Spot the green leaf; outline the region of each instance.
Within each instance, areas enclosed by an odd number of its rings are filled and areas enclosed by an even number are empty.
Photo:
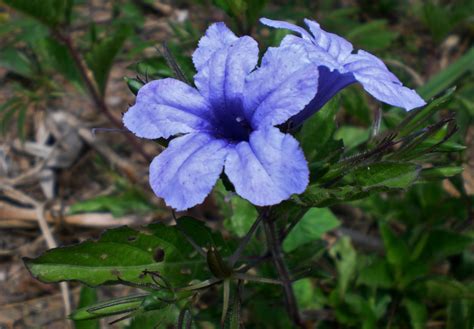
[[[225,218],[224,223],[225,228],[239,237],[245,236],[254,222],[258,215],[258,213],[254,205],[242,198],[236,195],[235,195],[229,200],[221,202],[221,206],[223,202],[228,209],[225,214]]]
[[[120,51],[127,38],[132,32],[130,26],[122,26],[112,35],[102,40],[93,46],[91,50],[86,56],[86,61],[93,74],[98,87],[101,94],[104,95],[109,74],[114,60]]]
[[[357,283],[366,285],[372,287],[390,288],[393,286],[394,282],[391,271],[390,272],[390,267],[386,260],[379,258],[377,258],[369,264],[364,266],[360,271],[358,276]]]
[[[309,278],[306,278],[295,281],[292,285],[299,308],[306,309],[312,307],[314,302],[314,288],[312,283]]]
[[[84,308],[92,305],[97,303],[97,293],[96,289],[85,286],[84,285],[81,289],[79,301],[78,308]],[[98,320],[92,319],[93,320],[74,321],[75,329],[100,329],[100,324]]]
[[[467,286],[457,280],[446,277],[439,276],[439,277],[429,279],[425,281],[420,284],[423,288],[423,292],[426,297],[435,301],[444,302],[448,300],[452,300],[462,298],[474,300],[474,286]]]
[[[386,257],[388,262],[393,265],[399,268],[403,266],[408,262],[410,253],[408,247],[402,239],[394,234],[388,224],[381,222],[380,221],[379,226],[380,232],[385,246],[386,252]]]
[[[47,38],[43,40],[47,54],[49,58],[54,69],[61,73],[64,77],[74,84],[79,87],[82,86],[82,79],[77,67],[74,62],[69,51],[66,46],[60,43],[52,38]]]
[[[38,258],[32,259],[25,258],[25,264],[34,277],[44,282],[54,282],[74,280],[93,286],[109,283],[119,284],[126,282],[141,284],[151,282],[151,277],[142,275],[144,271],[158,271],[174,285],[182,285],[195,278],[199,278],[207,267],[203,258],[195,253],[192,247],[175,227],[169,227],[162,224],[151,224],[146,227],[138,230],[124,227],[108,230],[96,241],[87,241],[76,245],[48,250]]]
[[[428,315],[427,309],[426,305],[412,299],[406,298],[402,301],[402,305],[403,305],[407,311],[410,318],[411,326],[414,329],[426,329],[426,323]]]
[[[69,21],[72,4],[70,0],[1,0],[6,4],[15,9],[29,16],[50,27],[55,27],[61,23],[67,22]]]
[[[446,68],[442,70],[428,81],[425,85],[417,89],[417,91],[424,99],[428,99],[437,95],[448,88],[453,86],[456,81],[465,74],[470,71],[474,71],[472,64],[474,61],[474,47],[471,47],[464,55],[451,64]]]
[[[474,326],[474,301],[470,300],[457,299],[449,302],[447,309],[447,329],[472,329]]]
[[[355,183],[367,188],[381,186],[392,188],[406,188],[413,184],[418,177],[421,169],[418,165],[409,163],[385,162],[381,162],[358,168],[351,173],[351,177],[354,179]]]
[[[228,255],[230,252],[227,247],[227,245],[222,236],[219,232],[213,232],[204,222],[188,216],[184,216],[177,219],[177,227],[180,232],[193,240],[196,244],[202,248],[208,249],[212,246],[218,249],[221,255]]]
[[[338,129],[335,134],[335,139],[343,139],[345,147],[349,150],[356,147],[367,141],[369,137],[369,130],[365,128],[356,127],[350,126],[343,126]]]
[[[347,34],[347,38],[355,45],[359,48],[366,49],[370,51],[375,50],[379,50],[384,49],[390,46],[393,41],[397,38],[398,34],[399,33],[390,31],[387,25],[387,20],[374,20],[359,26],[353,29]]]
[[[25,77],[31,78],[34,73],[34,69],[33,65],[28,57],[26,57],[24,53],[20,51],[13,48],[3,48],[0,52],[0,65],[8,70]]]
[[[337,96],[333,98],[319,111],[306,120],[297,136],[306,158],[309,163],[316,161],[322,161],[332,152],[333,136],[336,129],[336,124],[335,117],[340,107],[340,97]]]
[[[179,309],[175,305],[171,305],[166,308],[142,313],[134,317],[133,318],[128,326],[126,326],[126,329],[133,329],[162,328],[174,328],[179,314]]]
[[[109,316],[127,313],[137,310],[140,307],[147,295],[143,294],[138,295],[134,295],[116,298],[114,299],[97,303],[89,304],[82,306],[73,312],[70,316],[71,319],[75,321],[75,323],[90,323],[92,319],[96,319]]]
[[[355,250],[352,245],[349,237],[344,236],[335,243],[329,251],[330,256],[335,260],[336,266],[338,274],[338,292],[340,299],[344,296],[349,284],[353,278],[355,273],[357,262],[357,255]]]
[[[417,130],[417,129],[421,129],[428,119],[432,117],[439,109],[440,111],[440,106],[448,102],[453,98],[456,87],[452,87],[445,92],[442,96],[435,99],[428,104],[424,107],[416,109],[409,113],[406,119],[399,125],[400,131],[400,136],[405,136]]]
[[[459,174],[463,172],[463,167],[455,166],[446,166],[442,167],[437,167],[422,169],[421,173],[420,174],[420,179],[429,180],[437,180],[445,178],[452,177]]]
[[[115,195],[107,195],[99,196],[86,200],[80,201],[70,206],[69,214],[105,211],[111,212],[114,217],[120,217],[130,213],[141,214],[155,209],[153,205],[148,200],[144,194],[138,190],[131,188],[129,188],[119,194]]]
[[[428,239],[419,258],[424,260],[428,262],[436,261],[453,255],[460,254],[465,250],[471,245],[473,244],[474,240],[468,236],[453,232],[445,230],[434,230],[430,232]]]
[[[305,243],[309,243],[321,238],[323,234],[339,226],[340,222],[333,214],[329,208],[312,208],[303,216],[286,238],[283,243],[283,248],[285,252],[290,252],[294,250]]]

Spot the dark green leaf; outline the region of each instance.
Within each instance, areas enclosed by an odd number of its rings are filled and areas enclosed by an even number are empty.
[[[398,33],[390,30],[387,26],[387,22],[384,20],[374,20],[370,22],[362,25],[361,25],[356,28],[351,30],[347,35],[347,38],[352,42],[359,48],[370,50],[378,50],[387,48],[397,37]]]
[[[188,237],[192,239],[196,244],[202,248],[208,249],[212,246],[218,249],[221,255],[225,256],[230,253],[224,240],[221,234],[217,232],[212,232],[210,228],[206,226],[204,222],[188,216],[184,216],[177,219],[177,228],[184,234]]]
[[[55,27],[61,23],[69,21],[71,9],[71,0],[3,0],[3,2],[22,13],[32,17],[44,24],[50,27]]]
[[[440,111],[440,106],[444,104],[452,99],[454,95],[455,87],[452,87],[446,91],[444,95],[435,99],[428,104],[424,107],[416,109],[409,113],[407,117],[399,126],[400,132],[400,136],[405,136],[417,130],[417,129],[421,129],[428,119],[430,119],[439,109]]]
[[[417,91],[424,99],[428,99],[437,95],[447,88],[452,87],[456,80],[468,72],[474,70],[472,64],[474,61],[474,47],[473,47],[468,51],[461,57],[446,68],[442,70],[428,81],[425,85],[417,89]]]
[[[472,329],[474,326],[474,300],[469,300],[457,299],[449,302],[447,309],[447,329]]]
[[[433,230],[429,235],[428,239],[422,252],[419,258],[428,261],[434,261],[438,260],[454,255],[462,253],[468,247],[473,244],[474,240],[468,236],[457,233],[444,230]]]
[[[335,139],[341,139],[344,141],[344,145],[348,150],[356,147],[367,141],[369,137],[369,130],[365,128],[356,127],[350,126],[343,126],[338,129],[335,134]]]
[[[386,251],[387,261],[398,268],[402,267],[408,262],[410,253],[408,247],[404,241],[400,237],[396,236],[388,224],[381,222],[379,225],[380,232],[383,239]]]
[[[359,275],[357,281],[359,284],[363,284],[372,287],[391,288],[394,283],[392,275],[389,264],[384,259],[377,258],[369,264],[365,266],[360,270]]]
[[[414,329],[426,329],[426,323],[428,315],[427,309],[426,305],[423,304],[418,301],[411,299],[407,298],[402,301],[402,305],[404,306],[407,311],[410,318],[411,326]]]
[[[126,26],[122,26],[111,36],[105,38],[94,45],[91,50],[86,56],[86,62],[93,73],[101,94],[104,95],[109,74],[115,58],[117,56],[126,40],[131,33],[130,27]]]
[[[337,96],[330,101],[319,111],[313,115],[310,119],[306,120],[297,136],[301,146],[309,163],[316,161],[322,161],[334,150],[332,147],[333,136],[336,129],[336,125],[335,116],[340,107],[340,98]]]
[[[34,68],[29,58],[25,56],[23,52],[20,51],[13,48],[3,48],[0,52],[0,65],[8,70],[25,77],[31,78],[34,72]]]
[[[79,72],[77,67],[74,62],[67,48],[62,44],[51,38],[44,39],[44,43],[47,54],[51,61],[52,66],[66,78],[77,86],[81,86],[82,82],[82,79]]]

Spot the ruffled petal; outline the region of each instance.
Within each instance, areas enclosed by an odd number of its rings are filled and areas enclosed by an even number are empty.
[[[125,126],[136,135],[143,138],[154,139],[162,137],[166,138],[179,133],[187,133],[195,131],[206,131],[212,128],[212,113],[210,106],[197,90],[178,80],[168,78],[150,82],[145,85],[139,90],[135,104],[123,115],[123,122]]]
[[[359,50],[357,54],[352,54],[353,48],[351,43],[338,35],[324,31],[317,22],[305,18],[305,22],[313,36],[308,39],[307,35],[299,40],[293,36],[287,36],[281,43],[282,46],[287,46],[291,44],[311,43],[312,51],[308,51],[308,56],[312,62],[322,66],[326,66],[330,70],[337,70],[345,80],[335,85],[347,85],[349,80],[349,74],[352,74],[355,80],[361,83],[366,91],[379,100],[394,106],[402,107],[408,110],[425,105],[426,103],[415,91],[405,87],[387,68],[381,60],[367,52]],[[300,28],[284,22],[273,23],[274,21],[269,23],[267,19],[262,19],[262,23],[273,27],[290,29],[302,35],[304,35]],[[328,60],[324,53],[332,57],[334,61]],[[321,98],[321,82],[318,93]]]
[[[249,75],[246,81],[245,88],[244,108],[246,117],[254,129],[268,125],[277,125],[283,123],[289,118],[303,109],[315,95],[318,87],[318,66],[309,61],[304,45],[300,44],[294,44],[287,47],[269,48],[263,57],[261,66]]]
[[[306,40],[311,40],[313,39],[311,35],[304,29],[296,25],[283,21],[273,20],[266,18],[260,18],[260,22],[265,25],[272,27],[277,28],[287,29],[297,33],[300,34],[301,37]]]
[[[234,42],[215,52],[208,61],[195,76],[195,82],[202,95],[208,98],[213,107],[217,111],[230,109],[234,103],[238,103],[241,101],[245,79],[249,72],[255,68],[258,60],[258,46],[256,41],[248,36],[245,36],[238,39]]]
[[[314,44],[324,49],[325,50],[340,63],[344,61],[351,53],[353,49],[353,45],[345,39],[335,34],[324,31],[316,21],[305,19],[305,23],[308,27],[313,35],[313,40]]]
[[[277,128],[269,127],[254,131],[250,136],[249,142],[241,142],[229,151],[225,164],[225,172],[233,184],[237,193],[255,205],[262,206],[277,204],[287,199],[293,194],[302,193],[305,189],[309,181],[309,170],[303,152],[298,143],[291,135],[281,133]]]
[[[216,139],[210,135],[202,133],[192,133],[172,140],[167,149],[155,158],[150,165],[150,174],[149,178],[150,184],[155,194],[164,199],[167,205],[179,211],[187,209],[203,202],[205,198],[210,192],[215,184],[222,170],[227,152],[227,144],[225,141]]]
[[[383,102],[410,110],[427,104],[415,91],[403,86],[396,76],[391,73],[382,61],[373,55],[360,49],[357,54],[350,55],[344,67],[353,74],[356,80],[362,84],[363,88],[375,98]]]
[[[218,22],[211,25],[207,30],[204,36],[199,40],[198,47],[193,54],[192,58],[195,66],[198,71],[203,67],[216,51],[223,48],[227,46],[239,38],[222,22]]]
[[[293,45],[298,44],[305,48],[306,52],[306,56],[311,62],[316,64],[319,66],[324,66],[332,70],[337,70],[344,74],[345,70],[344,67],[332,55],[322,48],[314,45],[314,43],[296,36],[292,35],[285,36],[280,44],[280,47],[292,46]]]

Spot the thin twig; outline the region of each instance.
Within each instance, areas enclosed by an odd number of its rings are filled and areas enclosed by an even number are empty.
[[[110,122],[118,128],[123,128],[122,124],[109,110],[103,98],[100,94],[94,82],[88,73],[88,70],[79,54],[73,44],[72,40],[69,36],[61,34],[60,32],[52,30],[52,33],[55,38],[66,46],[81,76],[92,99],[99,110],[102,113],[107,117]],[[129,134],[124,135],[131,144],[144,158],[147,162],[151,162],[152,158],[144,151],[142,147],[133,136]]]
[[[44,216],[44,203],[40,204],[37,204],[36,207],[38,222],[41,231],[46,241],[47,245],[49,249],[56,248],[57,244],[52,234],[50,229]],[[66,317],[71,313],[71,304],[70,302],[71,298],[69,288],[67,282],[60,282],[59,284],[63,299],[64,304],[64,308]]]
[[[228,262],[230,267],[232,268],[238,260],[240,257],[243,251],[248,244],[254,233],[258,227],[262,219],[262,214],[260,214],[252,225],[250,229],[241,241],[238,247],[234,253],[229,257]]]
[[[25,203],[28,203],[35,207],[37,216],[37,220],[48,247],[51,249],[57,247],[57,244],[53,236],[45,218],[44,213],[44,203],[41,203],[31,197],[16,189],[4,185],[0,187],[3,188],[8,194],[17,196],[21,200],[25,201]],[[60,282],[60,288],[63,299],[64,305],[64,309],[66,317],[71,313],[70,293],[69,288],[67,282]]]
[[[292,282],[289,271],[284,261],[281,246],[281,242],[277,233],[275,223],[273,218],[271,218],[268,207],[262,210],[265,232],[268,248],[271,253],[274,264],[278,273],[279,278],[283,286],[285,299],[285,303],[287,311],[295,326],[305,328],[301,320],[299,311],[292,285]]]

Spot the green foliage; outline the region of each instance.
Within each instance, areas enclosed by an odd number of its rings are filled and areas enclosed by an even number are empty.
[[[134,188],[128,187],[118,188],[122,191],[118,194],[98,196],[91,199],[77,202],[72,205],[69,210],[70,214],[93,212],[97,212],[106,211],[111,213],[115,217],[120,217],[131,213],[140,214],[157,209],[153,205],[149,203],[146,196],[140,191]]]
[[[98,241],[89,241],[69,247],[53,249],[48,251],[38,258],[34,259],[25,259],[25,263],[33,276],[44,282],[53,282],[75,280],[94,286],[106,283],[125,283],[129,282],[137,284],[150,283],[150,277],[142,275],[145,270],[152,271],[158,271],[169,279],[173,285],[180,285],[200,276],[203,270],[204,260],[198,257],[190,244],[186,242],[179,230],[174,227],[168,227],[162,224],[152,224],[138,231],[127,227],[107,230]]]
[[[302,245],[306,243],[311,243],[311,242],[321,238],[323,234],[339,226],[340,224],[339,220],[335,217],[329,209],[325,208],[311,208],[298,222],[286,238],[283,244],[283,248],[285,252],[290,252]]]
[[[86,56],[86,61],[93,74],[98,87],[101,94],[104,95],[109,74],[115,57],[117,56],[126,40],[131,33],[130,27],[126,26],[119,26],[112,35],[108,36],[94,44],[93,45],[91,50]]]
[[[472,284],[472,229],[467,220],[472,197],[465,193],[459,175],[463,169],[460,152],[464,152],[463,139],[474,115],[473,85],[470,81],[474,52],[472,48],[417,90],[430,104],[407,113],[394,109],[381,112],[381,119],[371,118],[374,107],[360,87],[351,87],[333,99],[294,133],[302,147],[311,170],[310,184],[305,192],[273,207],[271,213],[281,237],[285,260],[290,270],[297,302],[305,315],[316,314],[316,320],[305,324],[319,328],[425,328],[430,321],[440,321],[450,329],[468,329],[474,325],[474,288]],[[236,245],[243,240],[261,210],[234,194],[231,187],[220,182],[212,194],[219,211],[204,213],[223,234],[212,232],[204,222],[188,217],[177,218],[175,226],[152,224],[143,228],[118,228],[107,231],[97,240],[51,250],[35,259],[25,259],[26,265],[33,275],[44,282],[79,281],[91,286],[107,284],[129,285],[144,290],[141,294],[98,302],[94,288],[82,288],[79,308],[71,315],[77,328],[98,328],[97,318],[113,315],[133,318],[124,328],[219,327],[221,299],[215,295],[221,292],[220,275],[209,259],[225,266]],[[439,2],[418,3],[413,16],[408,4],[391,0],[385,0],[376,4],[363,0],[357,1],[360,7],[328,1],[278,3],[265,8],[266,0],[214,0],[215,4],[229,16],[241,34],[252,32],[264,44],[277,44],[287,32],[255,28],[257,18],[262,16],[298,22],[304,17],[316,17],[324,28],[345,36],[358,48],[374,51],[383,58],[407,58],[416,71],[425,72],[431,61],[417,63],[413,56],[430,48],[429,35],[417,40],[410,32],[417,19],[424,24],[438,43],[450,33],[455,32],[472,16],[464,0],[456,6]],[[66,33],[65,27],[80,11],[73,11],[73,0],[2,1],[27,16],[9,20],[0,27],[0,36],[6,43],[0,52],[0,64],[15,81],[14,97],[0,105],[0,126],[4,132],[17,120],[19,130],[24,130],[28,108],[35,108],[64,89],[54,83],[57,73],[81,90],[82,79],[67,47],[53,37],[52,31]],[[139,31],[145,27],[145,13],[137,2],[121,1],[113,3],[113,23],[111,27],[91,23],[76,41],[103,97],[114,60],[119,56],[136,63],[129,66],[138,76],[124,79],[134,95],[149,80],[167,77],[189,80],[195,73],[189,55],[201,34],[193,20],[170,24],[173,35],[167,47],[160,47],[156,55],[137,62],[145,48],[155,45],[155,41],[144,40]],[[257,229],[234,269],[225,275],[230,288],[224,295],[225,328],[239,328],[244,320],[250,328],[289,328],[293,326],[285,313],[281,286],[252,281],[277,278],[274,266],[269,260],[263,232]],[[127,186],[111,194],[77,202],[71,206],[71,213],[106,211],[116,216],[151,213],[158,211],[138,189]],[[438,182],[446,178],[461,194],[460,198],[449,195]],[[464,44],[469,44],[471,31],[464,29],[460,34]],[[132,45],[126,54],[119,54],[125,43]],[[459,133],[453,116],[446,110],[455,110]],[[238,282],[244,294],[239,294],[233,282]],[[396,72],[405,83],[408,74]],[[250,275],[246,279],[231,277],[237,274]],[[248,272],[237,272],[247,266],[252,269]]]
[[[89,306],[97,302],[97,293],[96,289],[85,286],[81,288],[78,309],[84,308]],[[94,319],[89,320],[75,321],[74,323],[75,329],[100,329],[100,324],[98,320]],[[75,313],[77,314],[77,310]]]
[[[6,4],[19,11],[24,14],[28,15],[49,27],[55,28],[61,24],[66,24],[70,23],[73,0],[1,0]]]

